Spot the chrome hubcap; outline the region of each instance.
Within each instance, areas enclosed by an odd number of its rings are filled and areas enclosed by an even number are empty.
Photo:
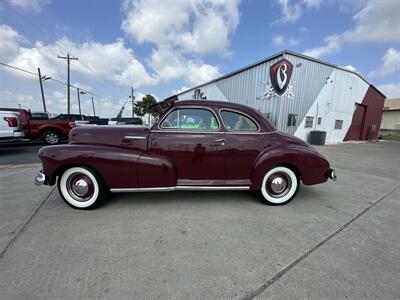
[[[290,177],[287,174],[279,172],[280,173],[275,173],[271,175],[268,179],[266,183],[266,190],[268,194],[275,198],[282,197],[287,194],[290,190],[292,185]]]
[[[285,190],[287,183],[285,179],[281,177],[275,177],[271,182],[271,188],[273,192],[278,194]]]
[[[87,182],[83,179],[79,179],[79,180],[75,182],[72,186],[72,189],[75,194],[79,196],[83,196],[88,192],[89,188],[89,186]]]
[[[49,144],[53,144],[57,143],[59,138],[58,138],[57,134],[51,133],[50,133],[46,135],[46,140]]]
[[[82,202],[86,201],[90,199],[94,192],[94,186],[92,180],[86,175],[82,173],[75,173],[71,175],[70,175],[68,179],[67,180],[67,189],[69,194],[76,200]]]

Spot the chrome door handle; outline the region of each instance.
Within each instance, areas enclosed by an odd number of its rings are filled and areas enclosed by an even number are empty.
[[[221,143],[219,142],[224,142],[224,138],[222,138],[214,140],[214,142]]]

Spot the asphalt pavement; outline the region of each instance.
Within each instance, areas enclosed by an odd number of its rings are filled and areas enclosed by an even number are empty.
[[[34,161],[38,145],[32,145],[23,156],[25,163],[17,164],[19,152],[8,151],[6,160],[1,149],[0,184],[0,299],[251,299],[400,299],[400,142],[385,141],[377,143],[332,145],[319,147],[320,152],[329,158],[339,177],[338,181],[314,186],[301,186],[297,197],[286,206],[276,207],[266,206],[250,192],[188,192],[115,194],[101,208],[91,211],[73,210],[61,200],[57,190],[47,187],[33,187],[33,173],[41,166]]]

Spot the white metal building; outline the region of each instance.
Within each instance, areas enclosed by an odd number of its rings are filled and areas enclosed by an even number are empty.
[[[225,75],[219,78],[184,91],[176,95],[179,100],[196,99],[205,99],[227,101],[244,104],[259,110],[263,113],[281,130],[295,135],[305,140],[311,130],[317,130],[326,131],[326,143],[336,143],[348,140],[368,140],[377,138],[380,124],[385,96],[363,78],[359,73],[291,51],[283,51],[251,65]]]

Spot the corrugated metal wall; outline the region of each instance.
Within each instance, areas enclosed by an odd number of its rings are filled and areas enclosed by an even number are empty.
[[[333,69],[332,67],[310,61],[306,59],[287,54],[285,54],[258,65],[229,77],[201,87],[200,89],[208,99],[216,100],[229,101],[246,105],[259,110],[263,113],[271,113],[271,119],[280,130],[294,134],[298,126],[322,88]],[[284,57],[293,64],[292,78],[289,84],[293,86],[294,98],[292,99],[285,96],[275,96],[268,99],[263,98],[265,86],[270,80],[270,67]],[[297,126],[293,127],[287,127],[288,113],[293,113],[298,115]],[[193,89],[183,94],[179,95],[179,99],[193,99]]]
[[[305,139],[309,131],[315,127],[304,129],[304,120],[307,115],[313,114],[314,122],[317,122],[316,111],[316,103],[318,98],[320,113],[324,115],[323,122],[319,128],[327,131],[327,143],[341,142],[347,131],[354,109],[355,102],[361,101],[369,85],[362,80],[358,75],[336,68],[332,66],[288,53],[283,54],[226,78],[221,79],[200,87],[201,91],[209,100],[216,100],[229,101],[246,105],[259,110],[263,113],[271,113],[271,119],[280,130],[293,134]],[[268,99],[263,98],[266,84],[270,82],[270,66],[283,58],[287,59],[293,66],[292,76],[289,84],[293,89],[293,99],[284,95],[280,96],[273,96]],[[297,114],[297,126],[287,127],[288,114]],[[334,119],[340,119],[344,121],[342,130],[334,130]],[[179,99],[193,99],[193,89],[178,96]]]

